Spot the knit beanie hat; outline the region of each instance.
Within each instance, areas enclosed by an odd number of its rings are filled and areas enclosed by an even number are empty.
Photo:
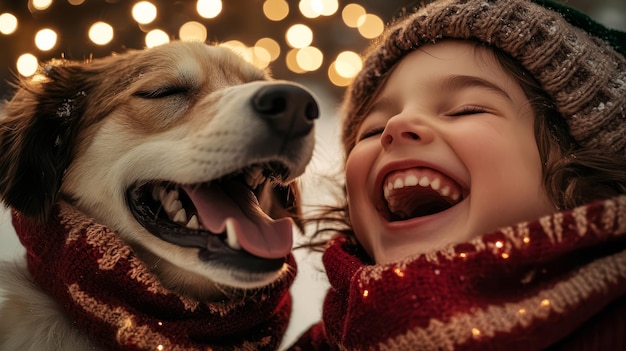
[[[355,144],[355,136],[364,116],[363,110],[394,66],[406,55],[423,45],[446,39],[464,39],[482,42],[498,48],[516,60],[533,75],[555,102],[557,110],[568,125],[571,135],[579,145],[589,148],[601,148],[609,152],[626,155],[626,33],[604,28],[582,13],[547,0],[437,0],[396,22],[372,46],[361,71],[348,90],[343,105],[344,118],[343,133],[344,150],[348,155]]]

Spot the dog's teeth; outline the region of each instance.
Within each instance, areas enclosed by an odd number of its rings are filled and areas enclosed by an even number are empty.
[[[236,250],[240,250],[242,248],[241,247],[237,240],[236,235],[233,219],[228,219],[226,222],[227,242],[228,246]]]
[[[186,227],[192,229],[196,230],[200,228],[200,226],[196,215],[192,215],[187,224]]]
[[[178,210],[173,218],[173,221],[176,222],[180,223],[184,223],[187,221],[187,217],[186,212],[184,208],[180,208],[182,209]]]
[[[182,204],[178,199],[179,194],[177,190],[173,190],[168,193],[161,199],[163,206],[166,210],[168,212],[172,213],[172,214],[176,212],[181,208],[182,208]]]
[[[161,194],[164,190],[164,189],[156,187],[155,186],[152,190],[152,199],[156,201],[159,201],[161,198]]]

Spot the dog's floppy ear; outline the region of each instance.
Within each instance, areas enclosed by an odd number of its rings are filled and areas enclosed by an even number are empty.
[[[16,93],[12,99],[5,104],[2,119],[0,119],[0,195],[4,203],[28,216],[40,219],[47,217],[57,199],[64,172],[72,158],[73,138],[86,106],[87,87],[81,79],[80,65],[65,65],[62,61],[43,68],[44,79],[23,79],[18,83]]]

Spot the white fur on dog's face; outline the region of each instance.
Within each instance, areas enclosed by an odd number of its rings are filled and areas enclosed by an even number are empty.
[[[101,63],[102,67],[117,66],[116,71],[108,74],[125,75],[125,86],[109,85],[106,69],[96,87],[80,98],[88,100],[107,95],[113,98],[99,105],[88,103],[86,113],[107,113],[94,123],[83,128],[79,133],[75,156],[66,171],[61,186],[61,194],[78,208],[119,233],[154,270],[166,286],[189,291],[193,294],[210,296],[215,288],[205,280],[240,288],[254,288],[269,284],[288,269],[286,265],[279,271],[267,273],[251,273],[201,260],[197,248],[182,247],[157,238],[138,223],[129,209],[126,192],[132,185],[156,181],[167,181],[178,184],[196,184],[211,181],[254,164],[279,161],[289,170],[289,177],[280,181],[286,183],[302,173],[311,157],[314,142],[312,134],[279,143],[267,124],[255,115],[249,102],[260,87],[275,84],[262,72],[245,63],[227,49],[199,44],[173,43],[162,47],[135,53],[116,64],[114,56],[110,62]],[[263,204],[269,200],[259,199]]]

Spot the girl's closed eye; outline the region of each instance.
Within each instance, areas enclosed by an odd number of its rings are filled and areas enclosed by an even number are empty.
[[[478,114],[485,113],[487,112],[487,109],[477,106],[470,105],[468,106],[464,106],[448,114],[448,116],[454,117],[459,116]]]
[[[367,130],[364,132],[358,137],[358,141],[362,141],[363,140],[380,134],[384,131],[384,127],[376,127],[378,128],[374,128]]]

